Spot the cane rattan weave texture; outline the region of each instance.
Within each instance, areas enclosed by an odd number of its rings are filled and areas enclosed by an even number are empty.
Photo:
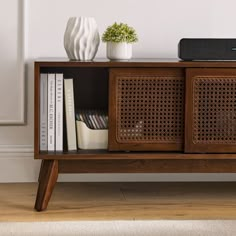
[[[196,76],[193,81],[193,94],[194,98],[193,103],[193,143],[208,144],[236,144],[236,76],[229,76],[225,77],[221,76]]]
[[[148,75],[146,76],[118,76],[116,81],[117,83],[117,115],[117,136],[116,138],[119,143],[161,143],[182,142],[184,133],[184,77],[166,76],[152,76]]]

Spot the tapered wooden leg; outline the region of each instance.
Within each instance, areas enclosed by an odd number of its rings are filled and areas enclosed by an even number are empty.
[[[35,205],[35,209],[38,211],[42,211],[46,209],[51,196],[58,177],[58,160],[43,160],[40,171],[39,178],[39,182],[37,195]]]
[[[41,179],[43,169],[44,161],[43,159],[41,162],[41,165],[39,173],[38,182],[40,182],[40,177]]]

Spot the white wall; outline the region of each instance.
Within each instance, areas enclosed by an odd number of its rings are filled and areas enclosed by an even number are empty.
[[[94,16],[99,26],[100,35],[104,31],[106,27],[115,21],[128,23],[138,30],[139,42],[133,46],[133,57],[177,58],[177,45],[179,40],[184,37],[236,37],[235,22],[235,14],[236,2],[233,0],[181,0],[177,1],[171,0],[148,0],[144,1],[130,0],[121,0],[117,1],[107,0],[31,0],[25,0],[26,5],[25,10],[26,21],[24,34],[25,38],[26,88],[26,97],[27,125],[19,126],[0,126],[0,182],[35,181],[37,178],[39,161],[33,161],[33,61],[39,57],[66,57],[63,45],[63,36],[67,20],[71,16]],[[222,175],[202,175],[196,174],[188,175],[184,174],[174,175],[167,174],[155,175],[129,175],[76,175],[64,177],[64,180],[136,180],[213,180],[236,180],[235,175],[226,174]],[[0,13],[4,11],[13,16],[5,20],[0,21],[0,32],[6,32],[6,22],[12,22],[16,19],[15,15],[17,11],[15,8],[16,4],[22,4],[24,0],[1,0],[2,5],[6,6],[5,10],[1,8]],[[0,91],[4,91],[2,85],[7,90],[11,80],[15,76],[13,71],[6,72],[3,65],[4,61],[1,55],[0,66]],[[16,111],[20,107],[12,102],[14,98],[5,99],[5,93],[0,92],[0,104],[5,104],[4,108],[11,106],[12,111]],[[3,44],[4,37],[0,37],[0,51],[9,49],[13,46],[11,40]],[[105,57],[105,45],[101,43],[96,57]],[[12,65],[15,65],[15,58],[11,58]]]

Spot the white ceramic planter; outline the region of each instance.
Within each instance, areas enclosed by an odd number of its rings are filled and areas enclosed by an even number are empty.
[[[66,51],[69,58],[73,60],[81,60],[83,61],[92,60],[95,56],[97,52],[100,41],[100,39],[97,25],[95,19],[91,17],[71,17],[68,21],[64,36],[64,46]]]
[[[121,43],[107,42],[107,58],[111,59],[112,60],[126,60],[131,59],[132,55],[132,45],[131,43],[127,43],[123,42]]]

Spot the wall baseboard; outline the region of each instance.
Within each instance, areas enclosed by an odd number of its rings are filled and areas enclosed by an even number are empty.
[[[4,158],[8,156],[12,156],[16,157],[17,156],[21,156],[22,158],[22,154],[24,156],[33,156],[33,154],[34,150],[32,145],[0,145],[0,158]]]
[[[59,175],[58,182],[171,182],[212,181],[236,181],[236,174],[171,174],[167,173],[165,174],[63,174]],[[37,182],[38,178],[39,171],[41,160],[34,160],[33,155],[33,147],[29,145],[0,145],[0,183],[31,182]]]

